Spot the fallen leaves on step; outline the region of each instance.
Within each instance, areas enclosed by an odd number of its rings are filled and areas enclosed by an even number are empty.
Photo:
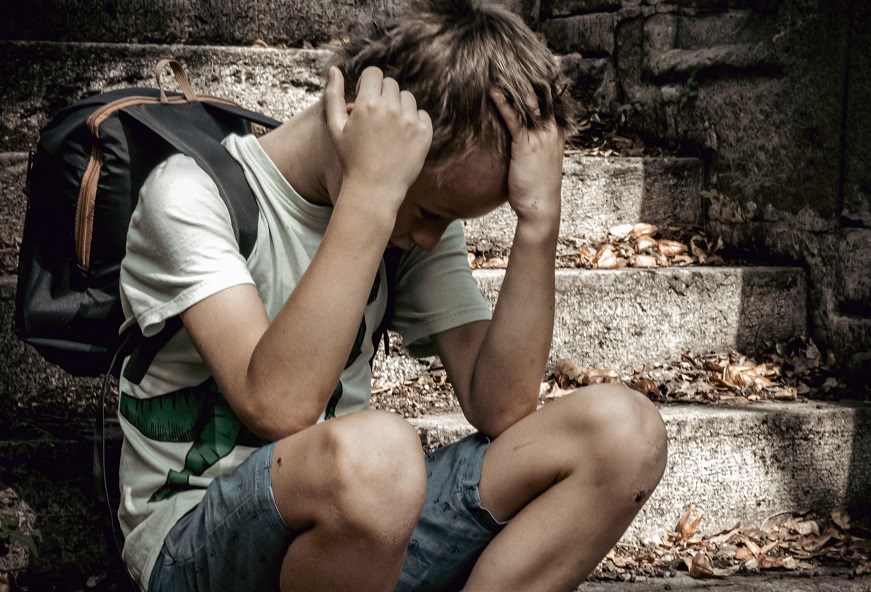
[[[612,227],[606,239],[594,242],[569,238],[561,239],[557,254],[556,266],[560,268],[616,269],[621,268],[661,268],[694,265],[718,265],[724,262],[720,254],[724,248],[722,240],[709,238],[702,230],[692,227],[670,227],[663,229],[648,223],[640,222],[633,224],[623,224]],[[468,245],[468,259],[471,269],[506,268],[510,249],[496,246],[488,242]]]
[[[844,569],[856,576],[871,573],[869,530],[867,522],[844,531],[840,523],[850,524],[849,514],[841,507],[828,516],[820,516],[805,512],[780,512],[758,526],[745,526],[738,524],[709,536],[702,536],[699,531],[702,516],[691,507],[679,520],[675,530],[643,545],[619,544],[609,552],[593,573],[592,579],[625,580],[642,576],[658,576],[673,575],[676,570],[686,570],[691,577],[700,579],[727,578],[738,573],[782,571],[806,571],[824,567]]]
[[[649,365],[623,375],[606,368],[586,367],[574,360],[556,360],[547,379],[555,387],[566,389],[604,382],[622,383],[658,402],[695,402],[744,404],[760,401],[794,401],[800,398],[835,398],[846,389],[834,360],[830,355],[823,364],[822,356],[813,341],[806,337],[796,337],[783,344],[779,344],[768,353],[751,356],[734,351],[715,353],[686,352],[677,360]],[[542,401],[553,399],[553,395],[545,394]]]

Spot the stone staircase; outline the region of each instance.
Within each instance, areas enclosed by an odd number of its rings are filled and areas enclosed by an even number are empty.
[[[11,0],[18,15],[0,27],[0,356],[0,417],[5,424],[0,432],[0,483],[13,486],[35,511],[42,536],[40,551],[21,581],[31,578],[60,590],[84,589],[87,578],[111,570],[111,553],[102,536],[104,509],[94,506],[91,482],[92,428],[98,401],[98,380],[68,377],[19,343],[12,333],[16,260],[26,204],[22,192],[28,151],[35,145],[39,130],[64,104],[99,91],[132,86],[153,86],[152,67],[163,56],[181,60],[196,91],[226,97],[282,120],[318,100],[329,52],[321,49],[283,49],[241,46],[259,38],[299,44],[326,40],[340,33],[334,24],[360,15],[354,2],[333,2],[327,14],[305,8],[300,16],[279,3],[182,1],[171,12],[165,2],[117,4],[101,0],[76,0],[40,21],[26,0]],[[778,511],[856,505],[871,498],[871,409],[859,405],[800,402],[733,407],[667,405],[661,409],[670,433],[670,463],[661,485],[625,536],[627,540],[654,540],[670,530],[689,506],[704,514],[703,531],[712,532],[741,522],[759,522]],[[644,365],[676,359],[685,351],[754,351],[807,330],[806,276],[801,268],[728,266],[605,270],[561,269],[557,271],[557,308],[552,359],[564,358],[626,372]],[[683,226],[704,224],[702,162],[689,158],[598,158],[570,155],[565,158],[562,240],[599,240],[613,225],[639,222]],[[468,243],[508,249],[513,231],[512,212],[501,210],[466,225]],[[411,419],[429,446],[450,442],[472,429],[460,415],[431,414]],[[380,374],[399,381],[421,371],[422,364],[391,358],[378,360]],[[485,296],[494,303],[504,272],[494,269],[474,271]],[[117,21],[116,27],[82,21],[80,15],[89,11]],[[280,29],[277,25],[296,16],[307,25]],[[396,5],[382,0],[364,3],[380,12]],[[218,17],[198,18],[207,3]],[[128,43],[132,41],[177,41],[185,44]],[[109,442],[117,451],[117,433]]]

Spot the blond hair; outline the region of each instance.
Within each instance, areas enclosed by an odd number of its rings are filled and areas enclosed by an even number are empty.
[[[366,67],[377,66],[415,96],[419,108],[428,112],[433,122],[433,139],[426,166],[437,170],[466,157],[477,148],[495,152],[507,161],[510,134],[490,98],[490,88],[499,89],[516,110],[523,125],[531,129],[540,127],[551,116],[567,135],[571,127],[568,105],[558,84],[560,73],[555,58],[519,17],[502,7],[479,0],[411,0],[400,17],[383,23],[374,21],[368,30],[353,37],[336,52],[333,63],[343,71],[350,100],[359,78]],[[525,99],[531,89],[538,105],[528,105]]]

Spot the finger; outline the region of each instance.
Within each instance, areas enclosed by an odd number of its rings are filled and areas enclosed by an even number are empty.
[[[341,134],[348,119],[348,111],[346,105],[344,94],[344,78],[340,70],[335,67],[330,67],[328,74],[328,83],[325,90],[324,97],[324,106],[327,125],[330,132],[334,138],[338,138]]]
[[[364,97],[375,98],[380,97],[382,88],[383,72],[378,68],[374,66],[370,66],[365,69],[360,76],[357,87],[357,101]]]
[[[513,138],[521,131],[522,127],[518,113],[508,102],[504,94],[500,91],[496,89],[491,89],[490,94],[491,99],[496,107]]]
[[[532,114],[540,115],[539,105],[537,97],[532,88],[528,87],[524,95],[524,102]]]
[[[400,96],[400,88],[398,83],[395,79],[388,77],[383,78],[381,92],[382,97],[399,102]]]
[[[432,134],[433,134],[431,117],[429,115],[425,110],[418,110],[417,112],[418,118],[423,126],[424,125],[428,132],[430,143],[432,140]]]
[[[400,102],[404,111],[414,112],[418,110],[417,109],[416,99],[410,91],[404,90],[400,92]]]

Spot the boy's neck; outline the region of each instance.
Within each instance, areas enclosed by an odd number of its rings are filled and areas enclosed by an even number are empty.
[[[292,118],[274,130],[259,138],[260,143],[266,153],[289,183],[305,200],[317,205],[333,205],[341,186],[341,166],[331,140],[324,118],[322,104],[318,102]]]

